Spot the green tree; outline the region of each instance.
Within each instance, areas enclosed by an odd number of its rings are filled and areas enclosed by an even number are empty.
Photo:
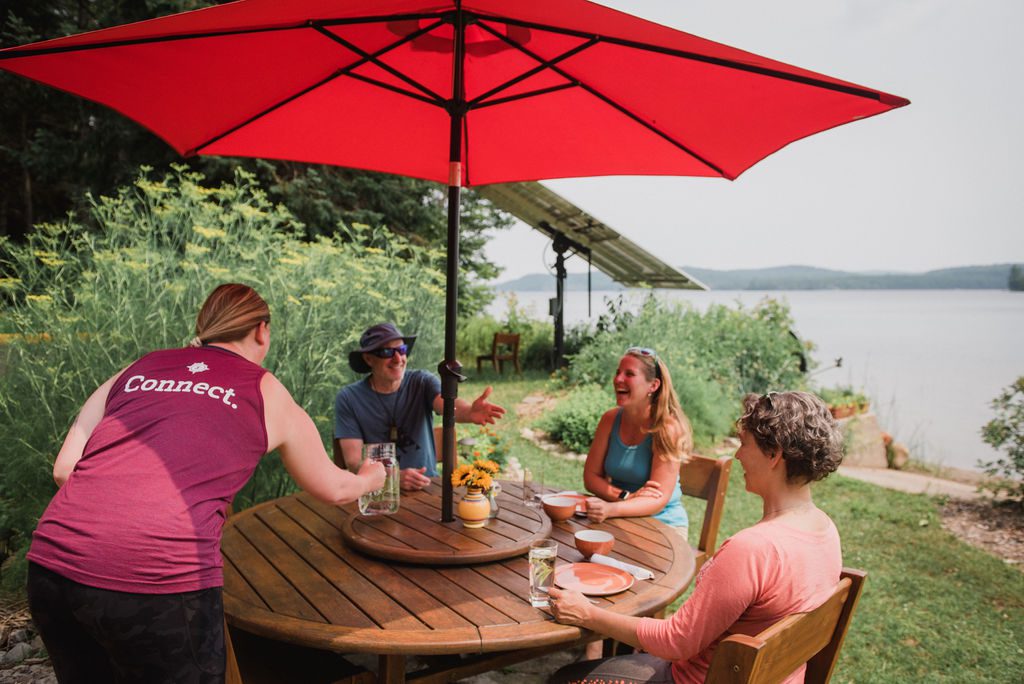
[[[1024,508],[1024,376],[1020,376],[1014,383],[1007,387],[992,401],[991,405],[997,416],[983,426],[981,432],[983,440],[994,448],[1003,451],[1005,455],[994,461],[978,463],[989,475],[998,479],[984,485],[988,489],[1018,497],[1020,505]]]
[[[1024,291],[1024,270],[1018,265],[1013,265],[1011,267],[1008,279],[1008,288],[1012,291]]]
[[[22,240],[35,224],[60,220],[69,212],[89,221],[90,209],[83,197],[115,194],[117,188],[132,183],[143,164],[162,174],[181,161],[170,147],[147,130],[107,108],[0,71],[0,176],[8,181],[0,185],[0,234]],[[303,226],[307,239],[336,234],[341,224],[382,225],[420,245],[445,248],[447,224],[446,197],[443,186],[427,181],[329,166],[250,159],[199,157],[184,162],[214,182],[230,182],[239,167],[255,175],[273,202],[285,204]],[[201,0],[147,0],[138,3],[121,0],[0,0],[0,48],[201,8],[218,3]],[[460,255],[460,312],[468,315],[481,311],[491,299],[483,283],[499,275],[499,268],[485,257],[483,250],[489,231],[507,228],[512,220],[473,192],[463,192]]]

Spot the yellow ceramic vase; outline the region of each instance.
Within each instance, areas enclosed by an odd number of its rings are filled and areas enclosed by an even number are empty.
[[[480,487],[469,487],[466,494],[458,504],[457,513],[466,528],[480,528],[487,522],[490,512],[490,503]]]

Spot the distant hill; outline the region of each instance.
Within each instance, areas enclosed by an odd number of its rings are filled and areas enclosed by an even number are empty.
[[[796,265],[757,269],[717,270],[686,266],[680,268],[715,290],[800,290],[847,289],[1007,289],[1011,263],[982,266],[968,266],[935,270],[921,273],[881,272],[850,272]],[[554,276],[549,274],[531,274],[520,278],[493,285],[497,291],[554,291]],[[624,288],[601,272],[594,271],[591,277],[593,290],[620,290]],[[566,290],[587,290],[587,274],[569,274],[566,280]]]

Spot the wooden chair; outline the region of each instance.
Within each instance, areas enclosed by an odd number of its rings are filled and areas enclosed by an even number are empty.
[[[477,356],[477,370],[478,374],[482,372],[482,362],[486,360],[491,362],[494,369],[503,374],[504,361],[512,361],[517,374],[522,374],[518,356],[519,355],[520,335],[512,333],[499,333],[494,334],[491,353]]]
[[[732,635],[722,640],[717,646],[705,681],[714,684],[725,683],[774,684],[783,680],[803,663],[807,664],[804,682],[808,684],[825,684],[830,680],[854,610],[860,597],[866,573],[855,569],[844,569],[839,583],[829,598],[813,611],[788,616],[754,637],[743,635]]]
[[[689,462],[682,465],[680,471],[680,484],[683,495],[704,499],[706,503],[702,527],[698,543],[694,548],[697,571],[716,550],[717,538],[724,508],[725,499],[733,458],[729,456],[714,458],[693,454]]]
[[[443,426],[438,425],[433,428],[433,435],[435,447],[436,459],[437,464],[443,462]],[[456,459],[458,462],[458,431],[457,429],[455,438],[456,442]]]

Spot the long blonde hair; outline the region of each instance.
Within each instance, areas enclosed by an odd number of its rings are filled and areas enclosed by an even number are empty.
[[[196,335],[189,345],[194,346],[215,342],[232,342],[243,338],[260,322],[270,323],[270,313],[268,305],[254,289],[246,285],[235,283],[228,283],[217,286],[207,298],[198,314],[195,329]]]
[[[650,427],[645,427],[645,431],[652,435],[652,441],[655,451],[667,459],[687,461],[693,449],[692,427],[688,418],[682,409],[672,384],[671,376],[666,365],[657,356],[628,350],[625,355],[636,358],[640,363],[647,381],[660,380],[660,386],[650,395]],[[674,439],[670,426],[670,418],[675,418],[681,433],[678,439]]]

